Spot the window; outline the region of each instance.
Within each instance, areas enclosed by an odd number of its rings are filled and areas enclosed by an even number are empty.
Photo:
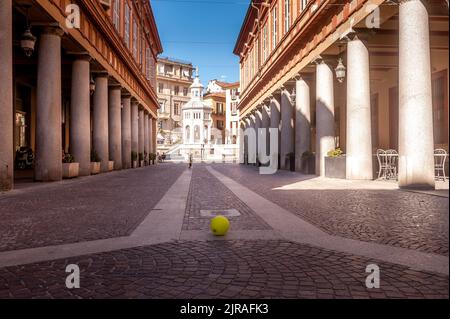
[[[125,44],[126,44],[128,48],[130,44],[130,9],[128,3],[125,3],[125,21],[124,36]]]
[[[308,3],[308,0],[301,0],[301,6],[300,10],[303,11],[306,7]]]
[[[275,48],[277,44],[277,31],[278,27],[277,22],[277,9],[275,6],[274,9],[272,11],[272,50],[275,49]]]
[[[217,120],[217,127],[220,131],[221,130],[224,128],[224,122],[221,120]]]
[[[262,43],[263,51],[263,62],[265,62],[267,58],[267,24],[265,24],[263,30],[263,39]]]
[[[223,103],[216,103],[216,110],[217,114],[223,114]]]
[[[189,88],[185,87],[183,89],[183,95],[186,96],[188,95],[188,89]]]
[[[159,83],[158,86],[158,93],[163,93],[164,89],[164,84],[163,83]]]
[[[434,143],[440,145],[444,144],[448,144],[448,112],[447,91],[448,87],[447,82],[447,71],[445,70],[433,74],[432,81],[433,122],[434,136]]]
[[[232,102],[231,105],[231,112],[233,115],[237,114],[237,104],[236,102]]]
[[[284,15],[285,21],[284,25],[285,25],[284,31],[285,33],[289,30],[290,26],[290,15],[291,7],[290,0],[285,0],[285,5],[284,12],[285,10]]]
[[[174,89],[174,95],[179,95],[179,86],[175,86]]]
[[[176,115],[176,116],[180,115],[180,105],[177,101],[175,104],[174,102],[174,115]]]
[[[120,0],[115,0],[114,4],[113,17],[113,23],[116,29],[116,30],[120,32]]]
[[[165,71],[166,75],[168,73],[172,74],[173,72],[173,65],[165,65]]]
[[[138,40],[137,34],[138,30],[137,29],[137,25],[136,21],[133,21],[133,54],[136,59],[137,59],[138,55]]]
[[[150,48],[147,47],[146,50],[146,76],[147,80],[151,80],[152,67],[151,56],[151,52]]]

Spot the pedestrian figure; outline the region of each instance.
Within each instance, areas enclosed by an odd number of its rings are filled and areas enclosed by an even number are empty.
[[[189,154],[189,167],[191,170],[193,162],[193,158],[192,154],[193,153]]]

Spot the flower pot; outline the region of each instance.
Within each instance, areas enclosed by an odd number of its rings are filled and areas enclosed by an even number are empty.
[[[300,171],[302,174],[311,175],[315,174],[315,156],[309,156],[307,157],[303,157],[301,160],[301,164]]]
[[[63,163],[62,166],[62,177],[65,178],[73,178],[78,177],[79,173],[79,163]]]
[[[91,162],[91,175],[95,175],[100,173],[101,167],[101,162]]]
[[[144,167],[144,162],[142,159],[140,162],[140,167]]]
[[[337,157],[325,157],[325,176],[329,178],[346,179],[346,157],[344,156],[339,156]]]
[[[137,168],[138,166],[137,161],[133,161],[132,164],[132,168]]]
[[[113,171],[114,169],[114,161],[109,161],[108,164],[108,171]]]

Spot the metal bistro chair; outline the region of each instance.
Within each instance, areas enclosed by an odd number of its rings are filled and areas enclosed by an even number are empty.
[[[397,174],[398,156],[398,152],[395,150],[391,149],[386,151],[387,163],[387,170],[389,178],[397,179]]]
[[[441,178],[445,181],[446,178],[445,173],[445,165],[447,157],[447,152],[443,149],[436,149],[434,152],[435,172],[435,176],[436,180],[440,180]]]
[[[380,179],[382,177],[385,179],[387,179],[387,160],[386,151],[381,149],[378,149],[376,153],[378,161],[379,167],[378,175],[378,179]]]

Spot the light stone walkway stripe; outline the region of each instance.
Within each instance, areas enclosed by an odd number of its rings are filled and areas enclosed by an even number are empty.
[[[181,174],[181,175],[137,228],[133,232],[130,236],[75,243],[61,245],[0,252],[0,268],[34,263],[39,262],[66,258],[131,248],[168,242],[178,240],[180,236],[190,184],[191,176],[191,171],[187,170]]]
[[[295,242],[308,244],[322,248],[357,255],[363,256],[409,267],[415,270],[433,272],[449,276],[449,257],[440,255],[425,253],[413,250],[385,245],[361,241],[330,235],[318,228],[245,187],[215,170],[211,167],[206,168],[226,186],[241,200],[250,208],[261,217],[277,232],[285,239]]]

